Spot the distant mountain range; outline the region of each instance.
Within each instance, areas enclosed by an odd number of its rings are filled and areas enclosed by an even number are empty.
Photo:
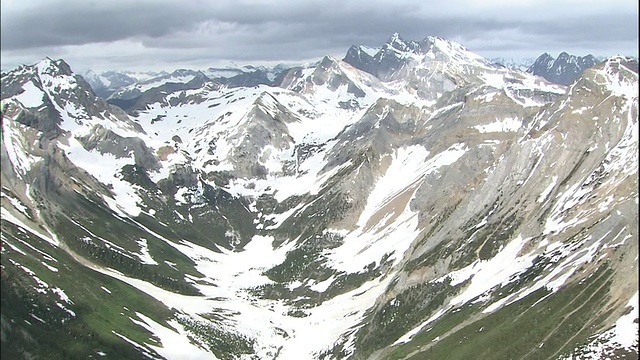
[[[265,84],[270,85],[277,81],[277,76],[291,67],[280,64],[271,68],[247,65],[240,67],[209,68],[204,70],[179,69],[169,73],[164,71],[160,72],[151,72],[137,73],[125,71],[108,71],[97,74],[92,70],[88,70],[82,75],[99,97],[106,99],[114,95],[115,99],[123,96],[130,99],[133,95],[137,96],[146,90],[170,83],[179,84],[186,84],[194,79],[198,82],[214,81],[229,87],[254,86]],[[197,85],[186,85],[189,89]]]
[[[91,70],[84,73],[84,77],[98,96],[107,99],[111,97],[111,101],[115,104],[127,106],[126,102],[142,94],[141,89],[148,89],[161,86],[170,83],[179,83],[184,84],[185,89],[196,88],[198,84],[187,85],[186,79],[192,80],[196,76],[205,81],[210,81],[226,86],[233,87],[267,85],[276,85],[282,80],[281,76],[292,68],[301,66],[289,66],[281,64],[271,68],[250,65],[219,68],[212,67],[205,70],[176,70],[170,74],[166,72],[152,72],[138,73],[122,71],[108,71],[98,74]],[[557,84],[568,85],[573,81],[586,69],[604,60],[590,55],[582,57],[567,54],[562,52],[556,60],[547,53],[540,55],[537,59],[529,58],[491,58],[490,62],[510,69],[528,72],[543,77],[549,81]],[[394,60],[392,55],[383,61],[373,59],[381,49],[354,45],[348,51],[343,60],[359,69],[379,76],[387,68],[391,68],[398,65],[398,59]],[[420,45],[414,42],[410,42],[403,46],[415,47]],[[384,50],[380,56],[385,57]]]
[[[527,72],[540,76],[554,83],[565,85],[569,85],[575,81],[585,70],[598,64],[600,61],[592,55],[588,55],[581,57],[567,54],[566,52],[563,52],[555,59],[547,53],[542,54],[527,70]]]
[[[490,61],[495,64],[503,66],[514,70],[525,71],[535,62],[536,58],[504,58],[501,57],[497,58],[491,58]]]

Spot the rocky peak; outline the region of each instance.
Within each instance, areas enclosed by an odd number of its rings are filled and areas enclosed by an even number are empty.
[[[44,74],[52,76],[59,76],[61,75],[72,76],[73,72],[70,66],[64,60],[60,59],[54,60],[48,57],[39,62],[35,66],[38,70],[39,75],[41,76]]]
[[[580,57],[568,54],[562,51],[556,59],[547,53],[541,55],[536,60],[526,71],[535,75],[541,76],[551,82],[563,85],[568,85],[575,81],[585,70],[597,64],[597,59],[591,55]]]
[[[568,62],[573,58],[575,58],[575,56],[572,56],[567,53],[563,51],[559,54],[557,59],[555,60],[557,61],[561,61]]]
[[[420,46],[417,42],[413,41],[405,41],[398,33],[394,33],[387,41],[383,47],[383,49],[392,49],[401,52],[408,52],[417,53],[421,51]]]
[[[332,56],[329,55],[324,57],[323,58],[318,66],[318,68],[320,68],[324,70],[335,69],[338,67],[338,60],[336,59]]]
[[[366,72],[371,73],[371,68],[375,62],[374,57],[376,53],[372,54],[364,50],[362,46],[352,45],[347,52],[343,60],[345,62],[355,67],[356,68]]]
[[[534,69],[551,68],[553,65],[554,59],[550,54],[545,52],[537,58],[534,62],[527,70],[527,72],[533,72]]]
[[[586,56],[578,58],[578,63],[580,67],[587,68],[591,67],[599,63],[599,60],[594,56],[590,54],[586,55]]]

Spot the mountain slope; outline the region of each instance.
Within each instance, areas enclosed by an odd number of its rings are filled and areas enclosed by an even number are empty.
[[[637,353],[638,231],[638,65],[628,58],[614,58],[588,70],[569,87],[552,85],[534,76],[496,66],[450,41],[429,37],[417,43],[394,36],[377,52],[352,46],[343,62],[327,56],[315,66],[286,70],[280,86],[224,87],[208,81],[158,90],[138,97],[129,114],[95,97],[81,77],[74,75],[66,63],[49,59],[2,75],[2,302],[3,356],[61,357],[180,358],[376,359],[427,358],[561,358],[583,353],[595,357]],[[54,329],[64,336],[54,341],[49,335]]]

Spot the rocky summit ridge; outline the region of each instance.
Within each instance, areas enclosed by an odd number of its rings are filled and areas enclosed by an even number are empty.
[[[592,55],[580,56],[570,55],[565,52],[561,52],[557,59],[546,53],[539,56],[532,65],[528,67],[526,71],[534,75],[541,76],[551,82],[565,85],[569,85],[575,81],[585,70],[594,66],[599,63],[598,59]]]
[[[2,357],[12,358],[381,359],[638,358],[638,74],[635,60],[616,56],[587,69],[568,86],[552,84],[541,77],[495,65],[454,42],[435,37],[408,42],[395,33],[380,49],[352,46],[342,61],[328,56],[312,66],[281,69],[246,86],[186,70],[132,83],[103,99],[63,61],[49,59],[2,74],[2,198]]]

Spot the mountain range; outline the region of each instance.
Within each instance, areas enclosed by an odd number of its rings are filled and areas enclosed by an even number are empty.
[[[47,59],[2,74],[1,221],[2,358],[47,359],[105,358],[126,359],[498,359],[638,358],[638,73],[635,59],[615,56],[586,69],[567,86],[493,63],[449,40],[431,36],[411,42],[395,34],[377,49],[353,45],[342,60],[327,56],[313,65],[221,71],[178,70],[142,78],[98,75],[84,79],[62,60]]]
[[[186,83],[194,77],[205,77],[210,81],[225,85],[229,87],[246,87],[260,85],[278,86],[283,80],[279,77],[294,68],[301,68],[301,65],[292,66],[283,64],[279,64],[272,68],[248,65],[240,67],[236,65],[216,68],[212,67],[204,70],[192,70],[182,69],[176,70],[170,74],[166,72],[154,72],[136,73],[124,71],[107,71],[98,74],[91,70],[86,71],[82,75],[90,85],[97,96],[108,99],[112,96],[111,102],[122,106],[121,98],[139,97],[142,92],[164,86],[170,83]],[[523,71],[540,76],[553,83],[568,85],[580,75],[586,69],[606,59],[596,58],[590,55],[582,57],[561,53],[557,60],[545,52],[536,59],[530,58],[491,58],[489,62],[514,70]],[[358,68],[363,69],[380,49],[359,45],[353,45],[349,50],[343,60]]]

